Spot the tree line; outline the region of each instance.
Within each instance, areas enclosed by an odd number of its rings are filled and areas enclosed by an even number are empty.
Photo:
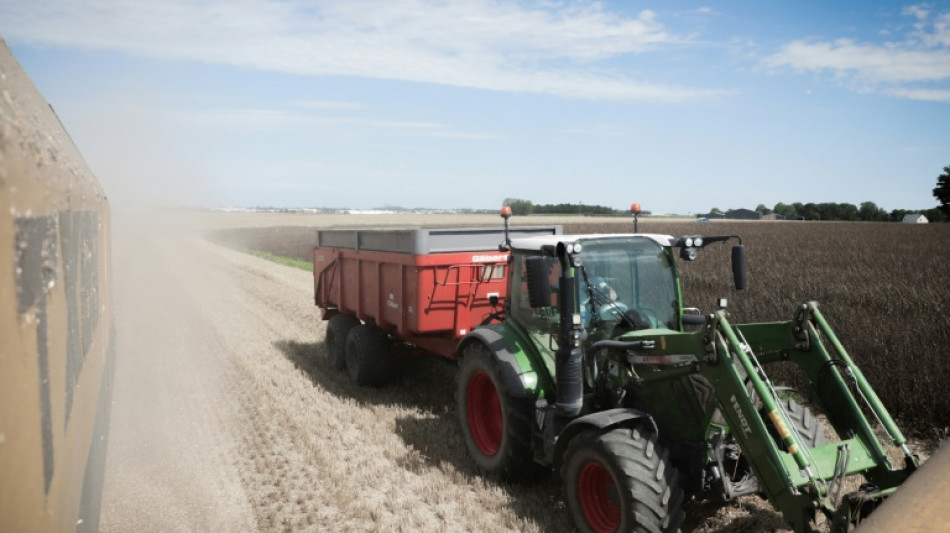
[[[889,211],[879,207],[874,202],[866,201],[857,206],[849,203],[803,203],[797,202],[789,204],[779,202],[770,210],[761,203],[755,210],[764,215],[773,214],[783,215],[787,218],[798,217],[808,220],[863,221],[901,221],[906,214],[917,213],[923,214],[931,222],[948,221],[947,214],[938,207],[922,210],[896,209]]]
[[[569,203],[549,204],[535,204],[528,200],[513,198],[506,198],[503,204],[510,207],[513,215],[520,216],[535,214],[569,214],[592,215],[604,216],[624,214],[628,212],[598,205],[574,204]]]
[[[771,209],[760,203],[755,210],[763,215],[778,214],[790,219],[797,218],[808,220],[841,221],[901,221],[907,213],[921,213],[931,222],[950,221],[950,217],[939,207],[922,210],[896,209],[889,211],[879,207],[874,202],[868,201],[857,206],[849,203],[778,203]],[[562,203],[558,204],[535,204],[528,200],[513,198],[506,198],[503,204],[511,207],[513,216],[523,216],[537,214],[571,214],[605,216],[618,215],[628,215],[630,211],[595,205]],[[710,214],[725,214],[723,210],[715,207],[710,210]],[[641,214],[650,214],[647,210]]]

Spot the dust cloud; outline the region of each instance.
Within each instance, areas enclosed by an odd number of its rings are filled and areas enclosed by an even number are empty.
[[[109,198],[113,212],[152,210],[156,208],[186,208],[215,205],[219,203],[217,184],[213,171],[198,159],[191,159],[176,151],[169,139],[187,132],[175,132],[159,115],[160,104],[148,105],[117,102],[108,104],[100,102],[83,113],[62,117],[67,124],[75,142]]]
[[[410,530],[547,531],[568,530],[566,514],[550,511],[560,507],[557,482],[525,486],[507,486],[480,476],[467,456],[458,432],[453,395],[454,367],[437,360],[410,360],[395,385],[381,390],[359,389],[325,363],[324,324],[312,302],[313,274],[269,262],[210,243],[202,237],[207,229],[220,226],[219,214],[171,213],[119,213],[114,216],[114,262],[118,350],[113,410],[101,520],[102,531]]]

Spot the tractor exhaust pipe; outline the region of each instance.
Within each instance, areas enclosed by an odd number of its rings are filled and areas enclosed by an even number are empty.
[[[551,304],[550,269],[549,259],[552,255],[557,257],[560,264],[561,272],[558,282],[558,298],[559,326],[558,347],[555,353],[556,394],[555,411],[559,417],[572,418],[580,414],[583,404],[583,375],[581,341],[583,329],[579,314],[575,313],[576,301],[576,279],[573,275],[573,267],[580,266],[580,257],[572,255],[580,251],[580,245],[559,242],[554,250],[545,250],[545,255],[526,258],[525,263],[528,288],[529,303],[532,308],[549,308]]]
[[[558,305],[560,317],[559,345],[555,355],[556,373],[556,411],[559,416],[574,417],[579,414],[583,406],[582,354],[580,346],[579,316],[575,325],[575,305],[576,279],[572,274],[574,265],[571,264],[571,246],[561,242],[557,245],[556,253],[561,267],[559,283]]]

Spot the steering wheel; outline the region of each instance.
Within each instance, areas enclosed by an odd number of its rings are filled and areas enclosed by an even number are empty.
[[[647,315],[640,310],[632,308],[626,310],[624,314],[629,323],[633,323],[635,325],[635,329],[649,329],[654,327],[654,321],[652,320],[652,316]]]
[[[620,302],[610,301],[612,302],[607,302],[600,305],[597,310],[598,318],[602,321],[621,320],[623,315],[629,310],[626,305]]]
[[[636,308],[642,318],[645,324],[649,325],[648,327],[652,328],[660,326],[661,324],[657,317],[661,316],[655,309],[648,307],[641,307]]]

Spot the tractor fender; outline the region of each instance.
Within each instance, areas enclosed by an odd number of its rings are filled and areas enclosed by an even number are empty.
[[[555,444],[554,457],[554,470],[559,473],[562,463],[563,455],[571,440],[581,433],[589,429],[602,430],[617,427],[626,427],[645,426],[655,434],[659,434],[656,425],[649,413],[633,408],[615,408],[596,412],[576,418],[566,425],[559,435]]]
[[[511,350],[501,334],[493,329],[481,328],[473,331],[460,341],[455,353],[459,359],[463,356],[464,349],[473,342],[480,342],[486,346],[498,362],[508,393],[513,397],[521,398],[534,397],[533,391],[537,380],[535,372],[530,368],[522,368],[516,356]]]

